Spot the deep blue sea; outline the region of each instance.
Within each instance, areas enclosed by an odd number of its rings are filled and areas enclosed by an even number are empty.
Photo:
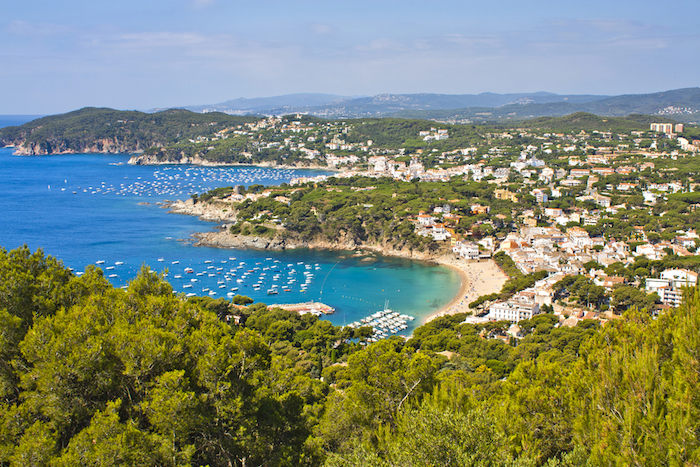
[[[0,246],[8,250],[26,244],[33,250],[41,248],[45,254],[55,256],[79,273],[88,265],[98,263],[115,286],[124,286],[144,264],[159,272],[167,272],[167,279],[178,292],[224,297],[231,292],[249,296],[259,303],[295,303],[312,300],[320,301],[336,308],[336,313],[325,318],[337,325],[348,324],[382,309],[387,299],[391,310],[417,317],[402,334],[408,334],[428,316],[449,302],[458,291],[461,278],[451,269],[425,263],[388,257],[369,262],[348,252],[230,250],[192,246],[191,233],[214,230],[216,225],[191,216],[172,214],[155,203],[190,197],[191,193],[202,193],[214,187],[252,184],[275,185],[289,181],[293,175],[314,175],[324,172],[305,170],[264,169],[255,167],[211,168],[188,166],[126,166],[129,155],[66,155],[27,157],[13,155],[10,148],[0,148]],[[278,285],[279,295],[267,295],[273,284]],[[195,273],[186,273],[184,268],[193,268]],[[243,278],[245,271],[255,271]]]

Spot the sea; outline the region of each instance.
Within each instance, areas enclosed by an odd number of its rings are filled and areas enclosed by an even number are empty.
[[[32,251],[38,249],[61,260],[78,275],[89,265],[98,265],[116,288],[126,286],[144,265],[164,275],[176,293],[228,298],[239,293],[267,305],[319,301],[336,309],[335,314],[323,316],[336,325],[348,325],[386,308],[413,318],[398,334],[408,335],[429,316],[450,302],[459,291],[460,276],[445,266],[387,256],[365,257],[349,252],[307,250],[270,251],[194,247],[192,233],[214,231],[219,225],[191,216],[169,213],[164,204],[218,187],[260,184],[268,186],[288,182],[294,177],[319,175],[327,172],[317,170],[275,169],[254,167],[132,166],[127,164],[130,155],[81,154],[77,155],[15,156],[12,148],[0,148],[0,247],[10,250],[26,244]]]

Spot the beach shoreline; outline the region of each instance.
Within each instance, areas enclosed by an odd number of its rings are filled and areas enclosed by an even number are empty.
[[[492,259],[469,262],[447,256],[433,260],[437,263],[450,268],[459,274],[461,281],[459,292],[452,300],[438,311],[426,317],[423,324],[427,323],[439,317],[464,313],[470,313],[469,304],[481,296],[499,292],[508,278]]]
[[[279,250],[305,248],[324,250],[337,250],[353,251],[360,255],[370,253],[428,262],[450,268],[459,275],[461,282],[457,294],[444,306],[437,311],[426,315],[421,319],[422,325],[440,316],[471,312],[468,305],[480,296],[499,292],[508,278],[492,259],[469,261],[455,257],[452,253],[443,251],[443,255],[436,255],[425,252],[398,250],[378,245],[357,244],[353,242],[322,242],[316,241],[296,243],[287,238],[284,242],[276,242],[272,239],[255,236],[232,235],[227,230],[221,231],[194,233],[193,237],[197,239],[195,246],[206,246],[218,248],[238,248],[262,250]],[[206,220],[223,221],[223,216],[219,208],[213,207],[210,212],[204,212],[204,205],[200,206],[189,199],[187,203],[179,202],[168,205],[174,213],[198,216]]]

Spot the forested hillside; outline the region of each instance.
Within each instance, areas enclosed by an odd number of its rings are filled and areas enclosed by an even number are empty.
[[[44,117],[19,126],[0,129],[0,145],[24,144],[27,151],[37,154],[56,153],[69,151],[82,152],[89,150],[101,153],[106,146],[113,147],[109,152],[131,152],[169,145],[181,140],[201,136],[209,136],[226,127],[256,121],[256,117],[240,117],[217,113],[200,114],[180,109],[174,109],[152,114],[135,111],[122,111],[100,108],[85,108],[65,114]]]
[[[365,331],[335,327],[326,321],[267,308],[240,296],[231,301],[173,295],[169,284],[145,267],[125,290],[113,288],[96,267],[76,278],[56,259],[24,248],[0,252],[0,465],[42,465],[379,466],[696,465],[700,460],[699,426],[700,296],[690,289],[686,304],[654,319],[645,311],[634,310],[602,327],[586,320],[574,328],[559,327],[556,317],[545,314],[520,323],[522,339],[504,338],[505,323],[463,324],[464,315],[440,318],[419,328],[408,342],[395,338],[364,346]]]

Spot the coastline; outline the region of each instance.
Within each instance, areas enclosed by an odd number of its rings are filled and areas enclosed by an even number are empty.
[[[291,164],[279,164],[272,162],[267,162],[263,161],[259,162],[234,163],[216,162],[199,157],[184,158],[177,160],[169,160],[159,161],[156,159],[150,159],[143,155],[143,149],[121,149],[117,150],[107,149],[99,149],[95,146],[79,151],[73,149],[59,150],[54,152],[36,151],[32,148],[26,148],[20,144],[11,144],[0,147],[1,148],[13,149],[13,155],[24,156],[67,155],[92,154],[99,154],[121,156],[129,156],[130,160],[126,164],[131,165],[163,166],[168,165],[190,165],[215,168],[222,167],[246,167],[269,168],[291,170],[321,170],[331,172],[342,172],[342,169],[314,164],[303,165]]]
[[[461,284],[458,294],[446,305],[442,309],[427,317],[423,323],[427,323],[438,317],[471,312],[468,305],[480,296],[499,292],[508,278],[492,259],[475,262],[468,262],[449,257],[435,259],[435,262],[451,268],[461,276]]]
[[[272,238],[253,236],[233,235],[224,230],[220,231],[194,233],[195,246],[204,246],[233,249],[281,250],[305,248],[322,250],[351,251],[361,254],[371,253],[433,263],[448,267],[457,273],[461,280],[458,292],[448,303],[439,310],[422,318],[422,324],[441,316],[472,312],[467,305],[481,296],[499,292],[508,278],[492,259],[468,262],[457,258],[450,251],[443,248],[438,254],[407,249],[395,249],[385,245],[370,245],[356,242],[350,238],[339,238],[334,241],[301,241],[292,237],[284,237],[276,236]],[[195,203],[191,200],[179,201],[164,206],[172,213],[196,216],[208,221],[225,222],[235,222],[235,211],[224,211],[220,206],[203,203]]]
[[[311,163],[305,164],[279,164],[275,162],[262,161],[257,163],[251,162],[239,163],[241,162],[223,162],[211,161],[198,155],[192,156],[183,156],[179,159],[175,158],[171,158],[159,160],[157,156],[138,153],[134,153],[126,164],[131,165],[160,166],[163,165],[191,165],[207,167],[252,167],[299,170],[301,169],[316,170],[324,170],[332,172],[340,172],[341,170],[334,168]]]
[[[264,238],[252,236],[243,237],[231,235],[225,232],[211,232],[209,233],[196,233],[192,235],[197,241],[194,246],[207,246],[219,248],[249,248],[261,250],[271,249],[278,250],[304,248],[312,249],[353,251],[357,254],[371,253],[433,263],[448,267],[457,273],[461,280],[458,292],[449,302],[439,310],[422,318],[422,325],[438,317],[471,312],[468,305],[480,296],[499,292],[508,278],[492,259],[469,262],[454,257],[451,252],[437,256],[411,250],[397,250],[376,245],[359,245],[352,242],[340,241],[336,243],[324,242],[302,242],[297,244],[292,241],[279,242]]]

